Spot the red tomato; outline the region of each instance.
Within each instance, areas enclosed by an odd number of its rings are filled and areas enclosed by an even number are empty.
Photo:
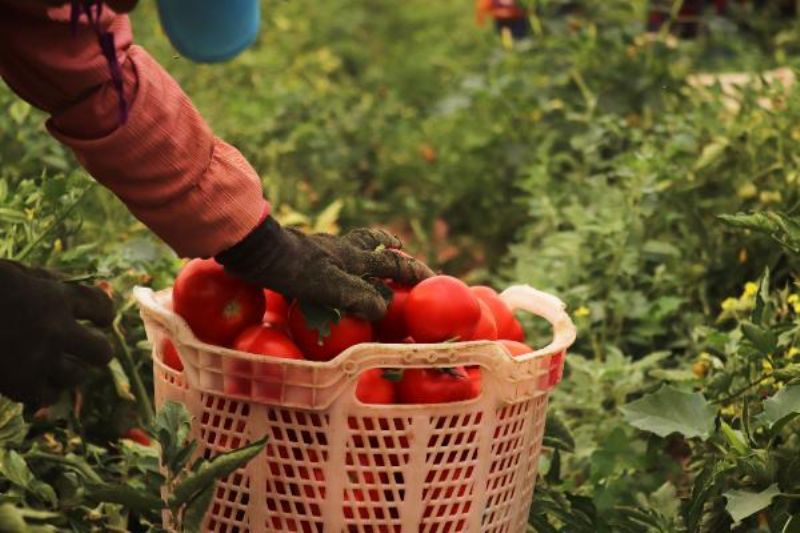
[[[289,306],[286,299],[282,294],[268,289],[264,289],[264,293],[266,304],[266,310],[263,318],[263,322],[275,327],[285,327],[287,322]]]
[[[530,353],[534,351],[534,349],[524,343],[506,339],[501,339],[499,342],[510,352],[512,356],[516,356],[525,354]]]
[[[135,442],[144,446],[151,446],[151,441],[150,437],[142,428],[131,428],[124,433],[122,437],[123,439],[127,439]]]
[[[398,284],[393,281],[389,281],[385,284],[393,291],[393,296],[386,313],[382,319],[376,323],[377,337],[379,341],[387,343],[398,343],[403,341],[408,335],[408,327],[405,317],[405,307],[407,299],[412,287],[404,286]]]
[[[162,342],[161,350],[163,363],[170,368],[177,371],[183,371],[183,364],[174,345],[170,339],[166,338]]]
[[[471,397],[478,397],[482,390],[482,377],[481,368],[477,366],[466,367],[466,371],[469,377],[471,384],[472,388]]]
[[[409,404],[431,404],[456,402],[470,399],[476,397],[476,393],[474,383],[464,367],[456,367],[448,369],[425,368],[421,369],[405,369],[401,380],[397,383],[397,392],[400,403]]]
[[[470,288],[473,294],[485,303],[490,309],[495,319],[497,330],[497,338],[504,339],[508,339],[524,341],[524,333],[522,339],[518,338],[521,331],[521,327],[508,306],[499,296],[495,290],[487,286],[475,286]]]
[[[316,361],[327,361],[332,359],[341,352],[354,345],[373,341],[373,334],[372,325],[368,322],[352,316],[342,316],[338,322],[330,325],[330,335],[320,339],[318,331],[307,326],[305,318],[298,303],[294,302],[290,308],[289,317],[289,328],[293,339],[305,354],[308,359]]]
[[[284,366],[267,362],[271,358],[303,360],[303,353],[291,339],[283,331],[267,325],[260,324],[248,328],[239,335],[234,342],[233,348],[237,350],[266,356],[264,363],[237,360],[230,358],[223,360],[223,369],[226,375],[224,381],[226,393],[249,395],[250,381],[247,377],[243,378],[234,376],[253,376],[255,380],[253,395],[263,398],[272,399],[280,399],[282,390],[282,383],[284,376]]]
[[[303,354],[299,347],[282,331],[271,326],[261,324],[250,327],[241,333],[236,339],[232,345],[235,350],[274,357],[292,359],[303,359]]]
[[[196,336],[201,340],[208,343],[227,347],[240,332],[249,326],[260,323],[264,314],[265,304],[262,289],[250,285],[226,273],[221,265],[210,259],[193,259],[178,274],[173,289],[173,307],[175,312],[184,318]]]
[[[470,339],[480,319],[481,309],[477,299],[463,282],[451,276],[439,275],[424,280],[413,288],[407,298],[405,308],[405,316],[410,335],[416,341],[422,343],[435,343],[455,339],[466,340]]]
[[[395,383],[385,377],[383,369],[376,368],[367,370],[360,375],[358,381],[356,388],[356,396],[358,400],[366,404],[392,404],[396,403],[396,398]]]
[[[472,336],[472,340],[495,340],[498,338],[496,322],[493,313],[487,304],[483,301],[479,299],[478,301],[481,308],[481,315],[478,324],[475,329]]]
[[[503,338],[523,343],[525,342],[525,334],[521,324],[518,319],[514,317],[507,331],[504,336],[499,338]]]

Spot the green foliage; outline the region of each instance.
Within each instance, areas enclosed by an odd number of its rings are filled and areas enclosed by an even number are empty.
[[[714,426],[714,420],[715,410],[706,400],[701,393],[688,393],[672,387],[666,386],[657,391],[626,405],[622,409],[625,420],[636,428],[654,433],[664,438],[673,433],[678,433],[686,437],[696,437],[707,438]]]

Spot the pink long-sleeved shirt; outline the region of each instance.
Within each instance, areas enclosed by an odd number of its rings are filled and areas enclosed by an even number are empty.
[[[107,64],[88,21],[82,16],[76,36],[72,34],[69,21],[69,7],[53,8],[38,7],[35,2],[0,1],[0,76],[23,99],[50,114],[47,127],[53,136],[72,150],[80,162],[93,177],[119,197],[133,214],[183,257],[211,256],[235,244],[250,232],[269,211],[258,175],[238,151],[214,135],[189,99],[170,75],[142,48],[134,45],[129,19],[106,8],[101,21],[103,26],[114,33],[117,57],[123,72],[124,90],[131,109],[125,125],[119,125],[118,95],[113,88]]]

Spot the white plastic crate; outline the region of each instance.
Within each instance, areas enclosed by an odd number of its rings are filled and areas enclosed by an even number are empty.
[[[268,358],[209,345],[198,341],[184,321],[171,311],[171,291],[134,290],[149,338],[153,345],[156,406],[169,399],[184,403],[192,416],[192,434],[201,444],[199,453],[209,457],[268,435],[266,450],[243,468],[218,483],[216,496],[206,519],[205,530],[222,533],[249,532],[524,533],[532,498],[546,415],[548,394],[561,378],[566,351],[575,340],[576,330],[559,299],[527,286],[513,286],[500,295],[512,307],[546,318],[553,327],[552,343],[528,355],[512,357],[498,343],[487,341],[435,344],[364,344],[353,347],[326,363]],[[481,397],[462,402],[436,405],[365,405],[355,398],[356,380],[362,371],[372,368],[446,367],[459,365],[481,365],[483,378]],[[162,364],[161,346],[165,337],[173,340],[185,369],[180,373]]]

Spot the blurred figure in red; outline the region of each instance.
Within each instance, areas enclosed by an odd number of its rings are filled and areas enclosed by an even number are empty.
[[[514,39],[522,39],[529,36],[531,28],[527,10],[518,4],[516,0],[476,0],[476,23],[480,26],[484,25],[487,18],[490,17],[494,20],[496,29],[501,35],[505,33],[509,34]]]

